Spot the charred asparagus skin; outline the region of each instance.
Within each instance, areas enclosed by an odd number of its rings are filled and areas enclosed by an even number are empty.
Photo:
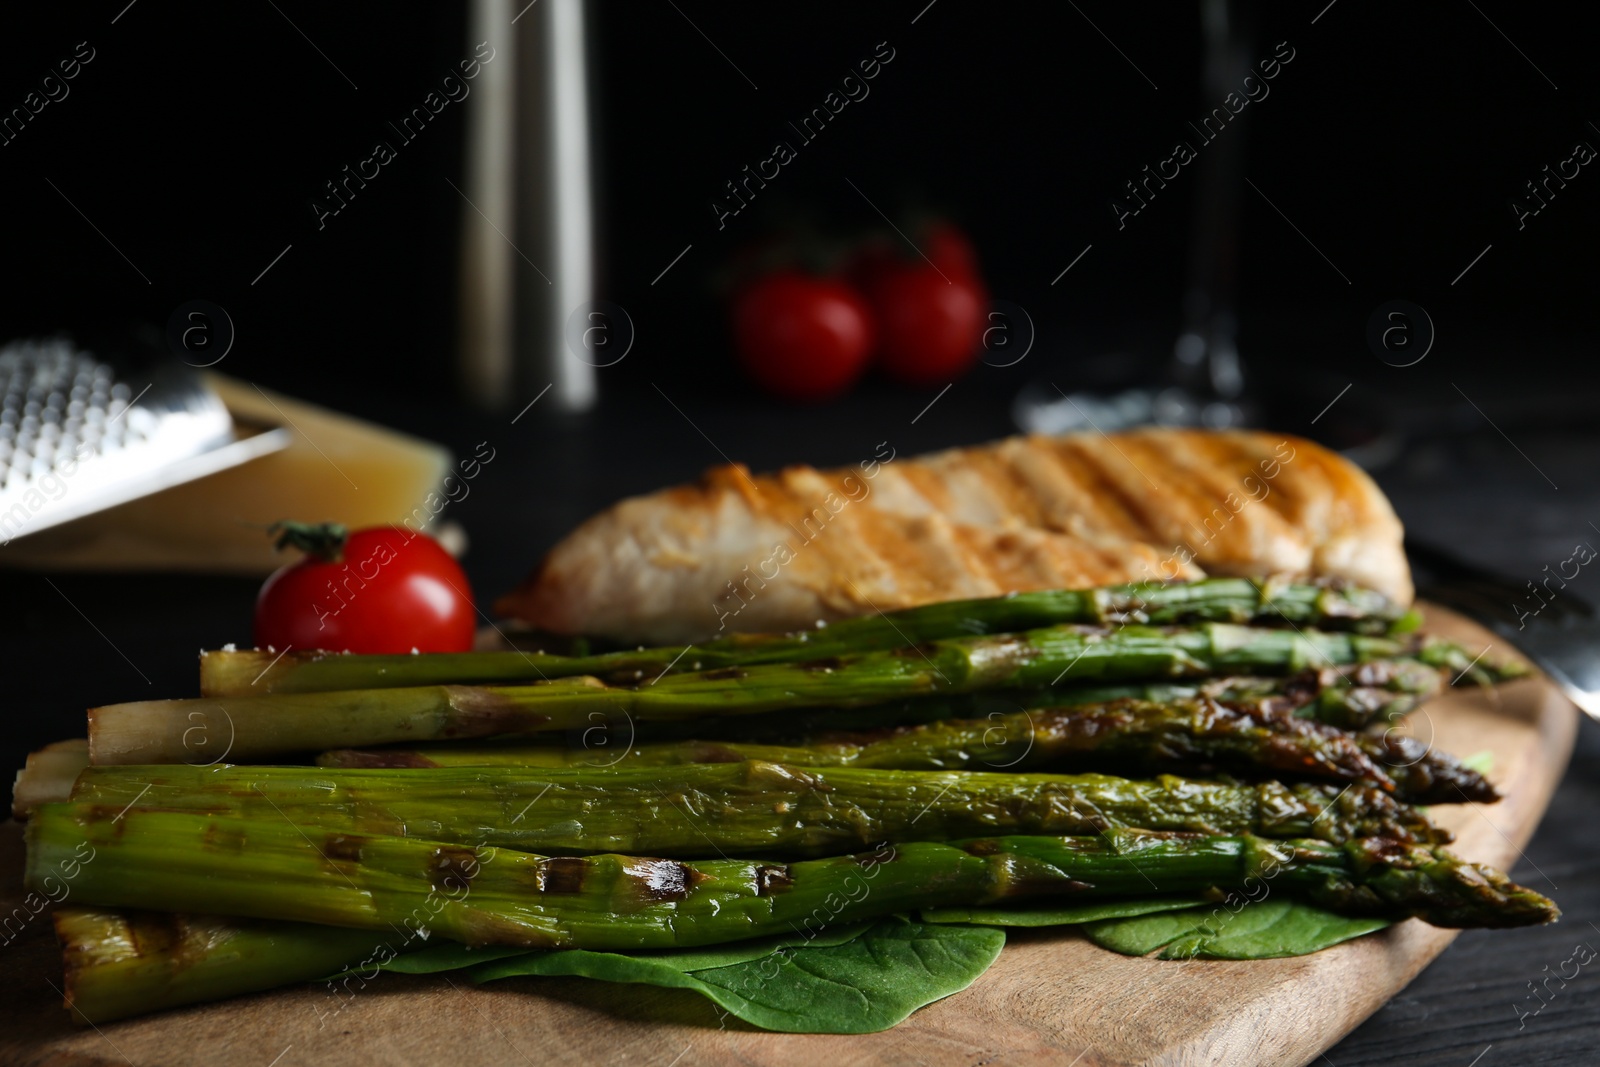
[[[778,635],[738,635],[686,648],[641,649],[584,656],[563,656],[521,651],[389,656],[262,650],[205,652],[201,658],[201,691],[206,697],[430,685],[512,683],[581,675],[605,677],[655,677],[670,670],[695,671],[811,660],[896,648],[944,638],[1008,633],[1062,624],[1117,626],[1127,624],[1176,625],[1210,621],[1312,627],[1384,634],[1406,611],[1379,593],[1351,586],[1288,584],[1245,578],[1211,578],[1189,583],[1146,582],[1092,589],[1027,592],[1010,596],[947,602],[841,621],[817,630]]]
[[[1449,756],[1397,735],[1383,738],[1355,735],[1271,706],[1240,708],[1203,696],[1162,703],[1128,700],[1074,707],[1029,709],[972,720],[945,720],[884,730],[824,733],[789,745],[727,740],[687,740],[571,748],[524,744],[443,744],[410,749],[336,750],[317,757],[320,766],[415,768],[439,767],[610,768],[724,763],[757,760],[802,766],[1003,772],[1044,769],[1066,773],[1111,767],[1146,772],[1212,767],[1236,773],[1364,784],[1394,793],[1397,799],[1415,803],[1490,802],[1499,797],[1486,779]]]
[[[1421,703],[1439,693],[1449,681],[1450,671],[1405,657],[1312,669],[1284,681],[1284,698],[1297,715],[1348,730],[1358,730],[1374,723],[1391,723],[1399,720]],[[1518,668],[1489,666],[1480,680],[1487,685],[1516,676]]]
[[[1126,627],[1112,631],[1060,626],[1004,636],[954,639],[833,659],[667,675],[636,685],[607,684],[591,677],[564,678],[520,687],[438,686],[139,702],[90,709],[90,758],[95,764],[183,762],[193,757],[192,737],[229,738],[226,759],[251,760],[292,751],[559,731],[592,725],[594,715],[626,715],[641,721],[683,721],[709,716],[739,716],[811,706],[853,707],[887,703],[918,696],[1054,686],[1067,682],[1166,679],[1236,673],[1292,674],[1316,666],[1350,664],[1411,653],[1430,665],[1473,665],[1465,649],[1447,643],[1306,630],[1273,630],[1212,623],[1190,628]]]
[[[966,694],[926,696],[862,708],[813,709],[674,724],[624,722],[577,732],[576,739],[595,738],[607,743],[647,740],[702,740],[724,738],[746,741],[809,743],[811,738],[826,733],[884,729],[954,719],[992,719],[1016,711],[1133,701],[1164,705],[1205,697],[1245,711],[1287,712],[1349,730],[1398,721],[1443,688],[1450,675],[1417,659],[1401,657],[1310,669],[1285,677],[1237,676],[1109,685],[1060,685],[1031,690],[992,689]]]
[[[119,816],[101,805],[47,804],[29,821],[27,882],[32,887],[85,846],[94,852],[75,878],[75,899],[92,906],[161,908],[377,930],[418,927],[470,944],[507,944],[531,948],[656,949],[696,946],[882,916],[921,907],[976,905],[1023,898],[1095,899],[1235,888],[1254,875],[1340,914],[1423,919],[1436,925],[1509,927],[1548,922],[1559,914],[1552,902],[1491,869],[1464,862],[1441,849],[1378,839],[1334,844],[1315,840],[1275,841],[1247,835],[1203,836],[1124,831],[1073,837],[998,836],[948,843],[885,844],[874,852],[793,863],[733,859],[694,861],[622,856],[544,857],[505,849],[298,828],[283,818],[248,820],[135,808]]]
[[[1445,680],[1441,671],[1415,660],[1402,658],[1308,670],[1286,677],[1238,675],[1164,682],[1050,686],[1026,690],[1000,688],[961,694],[938,694],[903,699],[865,707],[812,708],[675,722],[635,721],[631,717],[594,714],[586,727],[567,731],[568,745],[598,750],[589,765],[613,763],[621,751],[638,743],[723,740],[806,747],[823,736],[883,731],[953,719],[990,720],[1035,708],[1059,708],[1132,701],[1166,705],[1205,697],[1255,714],[1258,710],[1289,713],[1352,729],[1370,722],[1395,722],[1440,690]],[[547,734],[517,743],[550,744],[562,739]]]
[[[626,768],[612,772],[494,767],[424,770],[174,766],[91,768],[80,775],[72,799],[116,811],[131,805],[244,818],[283,818],[298,826],[487,844],[538,853],[620,853],[677,857],[747,855],[792,859],[849,853],[880,841],[944,840],[987,833],[1091,834],[1115,827],[1212,834],[1250,833],[1273,838],[1314,837],[1334,841],[1377,836],[1436,843],[1446,839],[1426,818],[1374,787],[1227,783],[1171,777],[1135,781],[1093,773],[1073,776],[792,766],[749,762]]]
[[[134,1015],[317,979],[349,966],[392,957],[394,949],[383,955],[385,937],[373,931],[317,925],[139,911],[62,907],[53,915],[57,937],[63,949],[65,1005],[80,1023],[97,1025]]]

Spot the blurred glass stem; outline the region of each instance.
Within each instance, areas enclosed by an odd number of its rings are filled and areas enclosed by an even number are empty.
[[[1241,421],[1237,403],[1245,387],[1236,342],[1237,319],[1234,310],[1238,268],[1238,212],[1243,179],[1244,144],[1247,114],[1238,115],[1199,158],[1188,286],[1183,306],[1184,326],[1174,346],[1171,378],[1201,406],[1188,421],[1227,425]],[[1236,92],[1250,71],[1250,38],[1242,26],[1239,0],[1203,0],[1200,11],[1205,50],[1202,78],[1202,99],[1209,104]]]
[[[1188,277],[1182,311],[1182,326],[1170,360],[1154,381],[1113,395],[1082,391],[1067,395],[1051,382],[1033,383],[1016,398],[1013,417],[1024,430],[1052,433],[1097,429],[1108,432],[1148,423],[1226,428],[1252,422],[1255,412],[1249,401],[1236,341],[1237,321],[1234,307],[1239,257],[1238,211],[1243,182],[1244,141],[1249,110],[1237,113],[1212,137],[1200,135]],[[1251,34],[1246,0],[1201,0],[1201,22],[1204,45],[1201,84],[1202,108],[1220,107],[1229,94],[1238,92],[1250,69]]]

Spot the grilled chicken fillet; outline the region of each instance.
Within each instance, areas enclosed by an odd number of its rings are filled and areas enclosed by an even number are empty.
[[[500,612],[542,630],[654,643],[686,642],[725,633],[795,630],[830,620],[943,600],[1151,579],[1191,579],[1210,574],[1337,578],[1374,588],[1405,604],[1412,594],[1399,520],[1375,483],[1347,460],[1307,440],[1270,433],[1151,429],[1113,435],[1028,436],[902,460],[887,449],[855,467],[824,471],[802,466],[758,476],[738,465],[712,469],[700,482],[624,500],[588,520],[555,546],[532,577],[496,605]]]

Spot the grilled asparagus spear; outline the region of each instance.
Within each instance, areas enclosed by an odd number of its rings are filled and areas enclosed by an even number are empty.
[[[908,698],[867,707],[813,708],[674,722],[634,721],[630,716],[592,713],[587,725],[566,732],[568,745],[597,750],[588,765],[615,763],[622,751],[641,742],[726,740],[805,747],[825,736],[883,731],[951,719],[984,719],[991,722],[1003,716],[1036,708],[1061,708],[1129,701],[1168,705],[1204,697],[1252,713],[1290,713],[1348,729],[1398,720],[1439,691],[1445,680],[1442,672],[1415,659],[1399,658],[1308,670],[1286,677],[1236,676],[1108,685],[1061,685],[1028,690],[996,689]],[[521,742],[548,745],[563,739],[552,734]]]
[[[1437,925],[1503,927],[1549,922],[1559,914],[1552,902],[1491,869],[1462,861],[1441,849],[1376,838],[1337,844],[1313,840],[1275,841],[1248,835],[1204,836],[1125,831],[1066,837],[1001,836],[946,843],[883,844],[875,852],[792,863],[730,859],[686,861],[623,856],[545,857],[506,849],[297,827],[282,817],[254,820],[135,808],[120,814],[100,804],[46,804],[28,822],[27,882],[34,889],[62,864],[93,850],[74,878],[74,899],[93,906],[159,908],[400,932],[422,928],[470,944],[508,944],[531,948],[658,949],[703,945],[849,922],[926,907],[976,905],[1028,897],[1101,898],[1196,892],[1237,887],[1253,876],[1341,914],[1390,918],[1418,917]]]
[[[655,856],[750,855],[791,859],[849,853],[878,841],[944,840],[988,833],[1091,834],[1114,827],[1213,834],[1251,833],[1266,837],[1338,840],[1379,836],[1436,843],[1445,839],[1423,816],[1374,787],[1223,783],[1164,776],[1154,780],[1132,780],[1097,774],[1071,776],[790,766],[751,762],[627,768],[612,771],[487,767],[427,770],[225,766],[204,768],[173,766],[89,768],[79,777],[72,800],[118,811],[130,805],[257,819],[280,817],[298,826],[480,843],[542,853],[616,852]]]
[[[760,761],[815,767],[988,771],[1126,769],[1150,772],[1209,766],[1232,772],[1366,784],[1394,792],[1398,799],[1419,803],[1488,802],[1499,796],[1484,777],[1443,752],[1434,752],[1403,739],[1356,735],[1261,704],[1244,710],[1203,696],[1161,703],[1127,700],[1078,707],[1036,708],[966,720],[945,720],[884,730],[824,733],[788,745],[730,740],[688,740],[613,744],[609,734],[598,747],[564,748],[546,744],[440,744],[410,749],[336,750],[318,756],[319,766],[414,768],[440,767],[611,768]]]
[[[145,911],[118,911],[67,906],[55,910],[55,930],[63,951],[65,1004],[81,1023],[98,1025],[127,1016],[314,980],[349,966],[393,958],[394,948],[384,953],[385,935],[370,930]]]
[[[1233,673],[1291,674],[1317,666],[1358,663],[1410,653],[1432,666],[1474,666],[1466,650],[1450,643],[1304,630],[1274,630],[1214,623],[1188,628],[1127,627],[1111,631],[1059,626],[1002,636],[952,639],[838,658],[661,676],[637,685],[607,684],[586,675],[521,686],[436,686],[139,702],[92,708],[88,716],[91,759],[95,764],[184,762],[196,756],[195,738],[237,761],[302,750],[559,731],[592,725],[594,716],[626,714],[640,721],[675,721],[821,706],[868,706],[928,695],[1056,686],[1064,682],[1166,679]]]
[[[994,689],[965,694],[919,697],[862,708],[815,709],[679,723],[601,723],[602,715],[575,736],[603,741],[732,739],[809,743],[808,739],[824,733],[882,729],[952,719],[988,718],[1034,708],[1073,707],[1127,700],[1166,705],[1202,697],[1247,710],[1291,711],[1297,716],[1352,730],[1376,723],[1397,721],[1439,692],[1449,677],[1446,672],[1415,659],[1404,657],[1309,669],[1290,676],[1228,676],[1167,682],[1050,686],[1033,690]]]
[[[819,630],[777,635],[736,635],[690,647],[642,649],[583,656],[564,656],[518,651],[386,656],[263,650],[204,652],[201,658],[201,692],[208,697],[449,684],[515,683],[569,676],[654,677],[672,670],[695,671],[820,659],[894,648],[945,638],[1005,633],[1070,623],[1101,626],[1182,624],[1211,621],[1300,626],[1384,634],[1406,612],[1383,595],[1357,587],[1280,583],[1244,578],[1211,578],[1189,583],[1146,582],[1092,589],[1027,592],[1010,596],[946,602],[836,622]]]
[[[1449,671],[1409,657],[1317,668],[1283,681],[1285,701],[1295,707],[1295,715],[1349,730],[1358,730],[1376,722],[1394,722],[1440,691],[1451,677]],[[1518,676],[1520,668],[1513,665],[1489,666],[1477,680],[1481,684],[1490,684]]]

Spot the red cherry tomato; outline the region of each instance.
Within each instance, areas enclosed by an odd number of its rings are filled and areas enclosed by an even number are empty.
[[[853,288],[839,281],[783,271],[758,280],[740,295],[733,310],[733,333],[738,359],[752,378],[768,391],[795,401],[819,401],[841,394],[862,375],[874,344],[874,328],[869,308]]]
[[[932,263],[947,276],[981,280],[975,248],[962,231],[948,222],[931,222],[913,230],[914,245],[910,248],[902,237],[876,233],[863,240],[854,250],[848,262],[846,276],[864,294],[868,294],[880,279],[903,265]]]
[[[952,224],[940,222],[929,225],[924,229],[921,247],[928,259],[948,276],[954,278],[957,274],[974,279],[979,277],[978,263],[975,248],[967,237]]]
[[[373,527],[345,534],[343,526],[284,523],[280,547],[287,543],[307,550],[307,556],[274,572],[262,586],[255,609],[254,629],[257,646],[364,653],[455,652],[472,650],[476,623],[474,604],[466,576],[455,560],[430,537],[402,527]]]
[[[861,242],[851,253],[845,264],[844,278],[864,296],[868,295],[880,277],[897,265],[901,257],[899,247],[888,238],[881,235],[874,235]]]
[[[950,265],[941,267],[922,260],[902,261],[880,270],[869,290],[869,298],[877,319],[881,340],[879,361],[885,375],[911,386],[930,386],[951,381],[970,368],[978,354],[987,319],[989,301],[986,290],[975,273],[961,269],[959,257],[950,260],[950,249],[941,249]]]

